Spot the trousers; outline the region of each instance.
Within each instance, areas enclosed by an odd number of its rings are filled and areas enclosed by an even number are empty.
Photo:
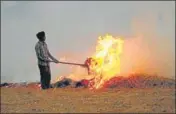
[[[47,66],[38,65],[40,72],[40,81],[42,89],[46,89],[50,88],[51,75],[50,66],[49,65]]]

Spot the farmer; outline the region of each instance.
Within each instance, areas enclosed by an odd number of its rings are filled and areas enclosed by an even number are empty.
[[[50,68],[50,62],[59,63],[59,61],[52,56],[49,51],[47,45],[45,41],[46,37],[45,36],[45,32],[43,31],[39,32],[36,35],[39,41],[36,43],[35,48],[36,53],[38,61],[38,65],[40,72],[40,74],[41,78],[40,76],[41,87],[42,89],[46,89],[50,88],[51,73]]]

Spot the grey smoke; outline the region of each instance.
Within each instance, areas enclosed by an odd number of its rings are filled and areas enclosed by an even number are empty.
[[[175,7],[174,2],[170,1],[156,1],[158,2],[147,1],[138,2],[128,1],[124,2],[120,1],[113,2],[103,1],[85,1],[87,2],[79,1],[45,1],[41,2],[37,1],[30,2],[22,1],[3,1],[1,5],[1,70],[1,81],[35,81],[40,79],[36,59],[34,47],[37,40],[35,36],[37,32],[42,30],[46,31],[47,37],[47,43],[52,54],[58,58],[68,55],[67,59],[78,62],[83,62],[86,57],[90,55],[94,50],[97,38],[99,35],[103,35],[109,33],[115,36],[123,36],[127,39],[141,34],[149,35],[146,39],[146,35],[142,41],[150,43],[153,41],[157,42],[154,47],[153,43],[150,49],[154,50],[152,54],[161,50],[162,52],[161,56],[157,55],[152,57],[159,57],[161,61],[169,58],[165,63],[168,67],[165,69],[171,69],[165,71],[165,75],[172,77],[175,72],[175,65],[174,67],[175,59],[175,28]],[[59,65],[51,64],[52,75],[52,79],[63,74],[69,74],[68,66],[57,64]],[[158,36],[156,40],[154,36]],[[162,70],[163,68],[157,68]],[[159,65],[164,65],[164,63]],[[152,34],[147,33],[151,33],[152,30]]]

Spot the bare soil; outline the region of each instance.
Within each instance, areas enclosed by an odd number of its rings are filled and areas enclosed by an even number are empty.
[[[88,113],[117,113],[171,113],[175,113],[175,88],[163,88],[159,87],[147,88],[110,88],[96,91],[85,88],[73,88],[69,87],[61,88],[57,88],[46,90],[40,90],[40,88],[29,86],[31,87],[23,87],[11,88],[1,87],[1,113]]]

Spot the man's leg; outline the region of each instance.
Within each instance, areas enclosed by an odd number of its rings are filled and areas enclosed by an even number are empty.
[[[51,75],[50,66],[47,66],[47,70],[48,68],[47,73],[47,79],[46,82],[47,80],[46,84],[49,89],[50,87]]]
[[[41,85],[42,89],[47,89],[47,71],[46,73],[47,69],[46,71],[46,66],[43,66],[39,65],[40,73],[41,77],[40,82],[41,80]]]

